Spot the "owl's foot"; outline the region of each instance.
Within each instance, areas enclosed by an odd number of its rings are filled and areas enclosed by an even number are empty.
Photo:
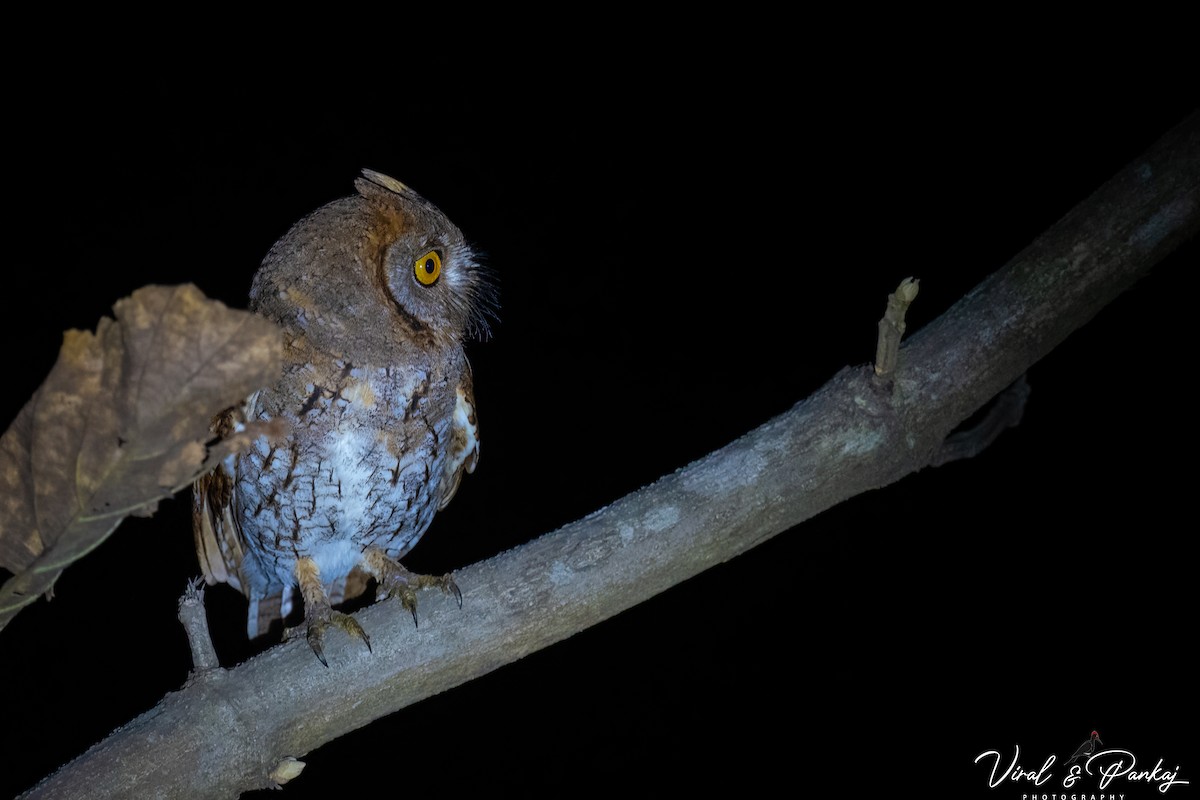
[[[305,622],[301,625],[285,629],[284,634],[285,641],[294,638],[303,628],[308,642],[316,655],[323,665],[329,667],[324,655],[322,643],[326,629],[332,626],[340,628],[352,637],[357,637],[364,642],[369,652],[372,650],[369,637],[358,622],[350,615],[332,610],[326,602],[325,607],[317,609],[311,614],[306,606]]]
[[[454,596],[460,609],[462,608],[462,593],[450,574],[438,576],[420,575],[411,572],[380,550],[368,549],[364,555],[364,567],[378,580],[377,601],[394,596],[398,596],[403,606],[412,614],[414,625],[418,625],[416,591],[427,588],[439,588],[445,593]]]
[[[329,667],[322,646],[325,631],[330,625],[340,628],[352,637],[360,638],[371,652],[370,638],[354,618],[346,614],[332,610],[329,599],[325,592],[316,564],[311,558],[303,557],[298,559],[294,571],[304,601],[305,617],[304,624],[284,631],[285,640],[292,638],[303,628],[309,643],[317,657],[324,666]]]
[[[415,626],[419,626],[417,611],[416,589],[439,588],[445,593],[454,596],[460,609],[462,608],[462,593],[450,574],[435,576],[415,574],[398,565],[397,571],[386,576],[385,580],[381,580],[377,594],[377,600],[395,596],[399,597],[404,608],[411,613]]]

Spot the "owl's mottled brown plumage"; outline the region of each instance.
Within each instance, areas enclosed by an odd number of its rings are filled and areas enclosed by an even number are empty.
[[[321,659],[321,632],[331,622],[367,639],[353,620],[330,610],[329,605],[362,592],[369,576],[377,578],[384,592],[399,592],[411,609],[414,588],[433,584],[458,593],[451,579],[414,576],[396,562],[416,544],[436,513],[452,499],[464,471],[472,472],[480,451],[471,376],[462,345],[468,335],[485,331],[491,291],[462,233],[434,206],[393,178],[368,171],[355,184],[359,194],[330,203],[297,223],[269,252],[254,279],[250,307],[283,327],[285,338],[284,372],[277,386],[258,392],[217,421],[217,427],[235,427],[243,420],[285,420],[291,428],[285,441],[263,440],[197,483],[195,494],[196,547],[208,583],[228,582],[249,597],[248,633],[253,637],[291,609],[293,589],[301,589],[310,641]]]

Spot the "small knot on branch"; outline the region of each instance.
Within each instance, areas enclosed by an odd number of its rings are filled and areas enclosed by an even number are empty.
[[[307,763],[290,756],[283,758],[275,767],[269,775],[269,779],[274,789],[282,789],[282,786],[301,774]]]
[[[896,291],[888,296],[885,313],[878,323],[879,332],[875,365],[875,374],[882,378],[890,377],[894,372],[897,364],[900,341],[906,329],[904,318],[908,307],[915,299],[919,290],[919,280],[909,277],[902,281]]]
[[[931,460],[931,466],[937,467],[958,460],[976,456],[989,446],[1006,428],[1015,427],[1021,422],[1031,389],[1027,381],[1026,375],[1022,374],[1015,382],[994,398],[981,420],[971,428],[955,432],[946,438],[939,451]]]

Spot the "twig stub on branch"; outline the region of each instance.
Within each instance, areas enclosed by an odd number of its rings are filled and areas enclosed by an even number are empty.
[[[885,313],[878,323],[879,331],[875,364],[875,374],[882,378],[889,378],[895,370],[897,364],[900,341],[906,329],[905,316],[908,307],[915,299],[919,290],[919,280],[910,277],[904,279],[894,293],[889,294]]]
[[[209,632],[204,601],[204,591],[201,578],[189,582],[179,602],[179,618],[186,632],[193,659],[193,675],[201,675],[221,668]]]

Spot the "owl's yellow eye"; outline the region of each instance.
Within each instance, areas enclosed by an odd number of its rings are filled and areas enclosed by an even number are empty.
[[[431,286],[439,279],[441,268],[441,256],[436,250],[431,250],[417,259],[414,264],[414,271],[417,282],[425,286]]]

